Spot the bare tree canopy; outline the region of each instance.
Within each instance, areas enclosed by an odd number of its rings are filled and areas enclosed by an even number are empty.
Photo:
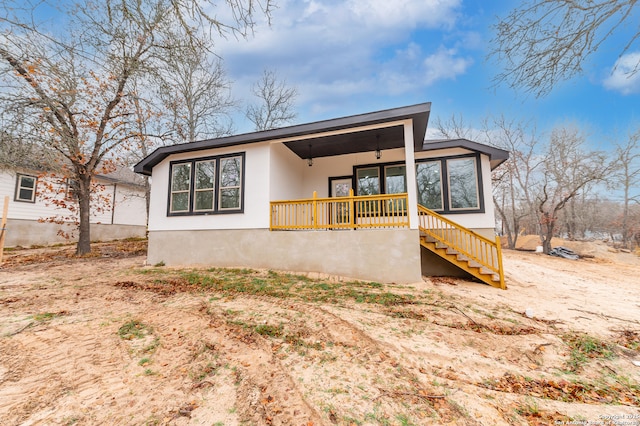
[[[619,47],[619,57],[628,52],[640,37],[640,30],[638,23],[640,13],[636,5],[639,0],[602,0],[598,1],[554,0],[528,0],[521,4],[495,25],[496,34],[491,55],[504,64],[504,71],[496,76],[495,82],[508,84],[511,88],[521,88],[539,97],[548,94],[556,84],[582,73],[585,60],[596,52],[614,33],[622,32],[626,24],[630,26],[632,33],[624,45]],[[640,62],[628,74],[633,75],[639,71]]]
[[[65,3],[54,23],[42,18],[58,7],[56,2],[40,1],[33,3],[22,0],[4,0],[0,6],[0,111],[22,111],[24,120],[19,129],[31,139],[53,149],[66,159],[62,169],[73,183],[78,202],[79,226],[78,255],[90,252],[90,202],[93,176],[112,170],[122,151],[136,147],[141,138],[136,88],[135,79],[158,69],[177,51],[209,49],[213,35],[243,36],[250,33],[258,15],[269,16],[273,0],[203,0],[122,0],[82,1]]]
[[[631,203],[640,204],[640,192],[637,191],[640,186],[640,129],[634,133],[630,134],[625,144],[619,144],[616,148],[615,166],[616,168],[611,177],[614,179],[613,186],[622,190],[623,194],[623,210],[621,220],[621,232],[623,245],[627,248],[630,248],[630,244],[633,234],[638,231],[633,229],[630,218],[631,214]]]
[[[264,70],[261,80],[256,83],[252,88],[252,92],[258,99],[258,104],[250,105],[247,109],[246,116],[254,125],[254,129],[258,131],[276,128],[289,123],[297,116],[294,110],[294,102],[297,95],[297,90],[292,87],[288,87],[285,81],[277,79],[276,71],[270,70]]]
[[[158,71],[157,77],[152,80],[161,103],[158,107],[162,108],[166,114],[161,114],[168,128],[172,131],[168,138],[174,143],[190,142],[201,139],[231,135],[233,127],[229,112],[234,108],[235,103],[230,94],[231,83],[228,79],[220,58],[211,59],[206,51],[194,51],[190,49],[184,49],[169,53],[166,57],[166,62]]]

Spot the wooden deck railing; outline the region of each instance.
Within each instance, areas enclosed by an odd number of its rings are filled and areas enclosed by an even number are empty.
[[[311,230],[334,229],[385,228],[400,228],[410,226],[407,211],[407,194],[387,194],[367,196],[354,196],[352,191],[347,197],[318,198],[315,192],[313,198],[297,200],[271,201],[270,224],[270,230]]]
[[[463,227],[439,214],[432,211],[418,204],[419,226],[420,232],[440,243],[458,252],[469,259],[478,263],[481,267],[486,269],[499,276],[500,280],[500,288],[506,288],[504,278],[500,239],[498,235],[494,241]]]

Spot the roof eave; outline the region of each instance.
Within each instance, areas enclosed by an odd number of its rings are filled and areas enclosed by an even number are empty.
[[[205,140],[157,148],[154,152],[134,166],[134,172],[146,175],[151,175],[153,167],[170,155],[181,153],[217,148],[269,141],[276,141],[280,139],[288,139],[298,136],[305,136],[329,132],[337,130],[361,127],[362,126],[409,119],[413,121],[414,144],[416,151],[422,146],[430,112],[431,102],[339,118],[292,126],[276,129]]]
[[[477,142],[462,138],[456,139],[425,140],[423,145],[421,151],[430,151],[442,149],[458,148],[462,148],[481,153],[487,155],[489,158],[492,171],[493,170],[506,161],[509,157],[509,151],[487,145]]]

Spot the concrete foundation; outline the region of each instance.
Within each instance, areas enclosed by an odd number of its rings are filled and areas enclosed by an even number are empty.
[[[42,223],[32,220],[28,220],[8,219],[6,228],[5,247],[29,247],[35,245],[50,245],[60,243],[68,243],[76,240],[68,240],[57,234],[59,230],[69,232],[73,230],[73,226],[60,225],[48,223]],[[91,224],[91,241],[105,241],[135,237],[144,237],[146,233],[146,227],[137,225],[123,225]]]
[[[149,245],[147,262],[152,265],[162,262],[170,266],[205,265],[210,266],[259,268],[303,272],[315,272],[388,283],[413,283],[422,279],[419,238],[418,230],[394,229],[323,231],[271,231],[264,229],[245,230],[153,231],[149,231]]]

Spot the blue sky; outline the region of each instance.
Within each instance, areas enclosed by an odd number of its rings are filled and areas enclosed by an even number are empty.
[[[515,119],[534,119],[539,130],[549,130],[555,125],[573,121],[585,129],[596,145],[609,144],[617,134],[623,136],[631,129],[640,129],[640,72],[631,78],[619,75],[626,65],[640,58],[640,43],[636,42],[622,59],[618,56],[634,28],[622,28],[620,35],[606,43],[586,65],[584,74],[556,87],[550,95],[540,99],[522,92],[517,93],[507,87],[493,87],[493,78],[498,71],[497,64],[486,59],[493,35],[491,25],[496,22],[496,16],[505,16],[515,2],[502,0],[278,0],[270,28],[264,21],[257,26],[253,37],[247,40],[218,40],[216,50],[224,60],[229,77],[233,80],[234,96],[246,102],[251,100],[250,87],[259,79],[264,67],[276,70],[279,76],[298,90],[296,124],[430,101],[432,105],[432,125],[435,117],[446,119],[454,113],[478,128],[483,117],[502,114]],[[237,132],[252,131],[251,124],[236,117]],[[617,72],[611,73],[619,59]]]

